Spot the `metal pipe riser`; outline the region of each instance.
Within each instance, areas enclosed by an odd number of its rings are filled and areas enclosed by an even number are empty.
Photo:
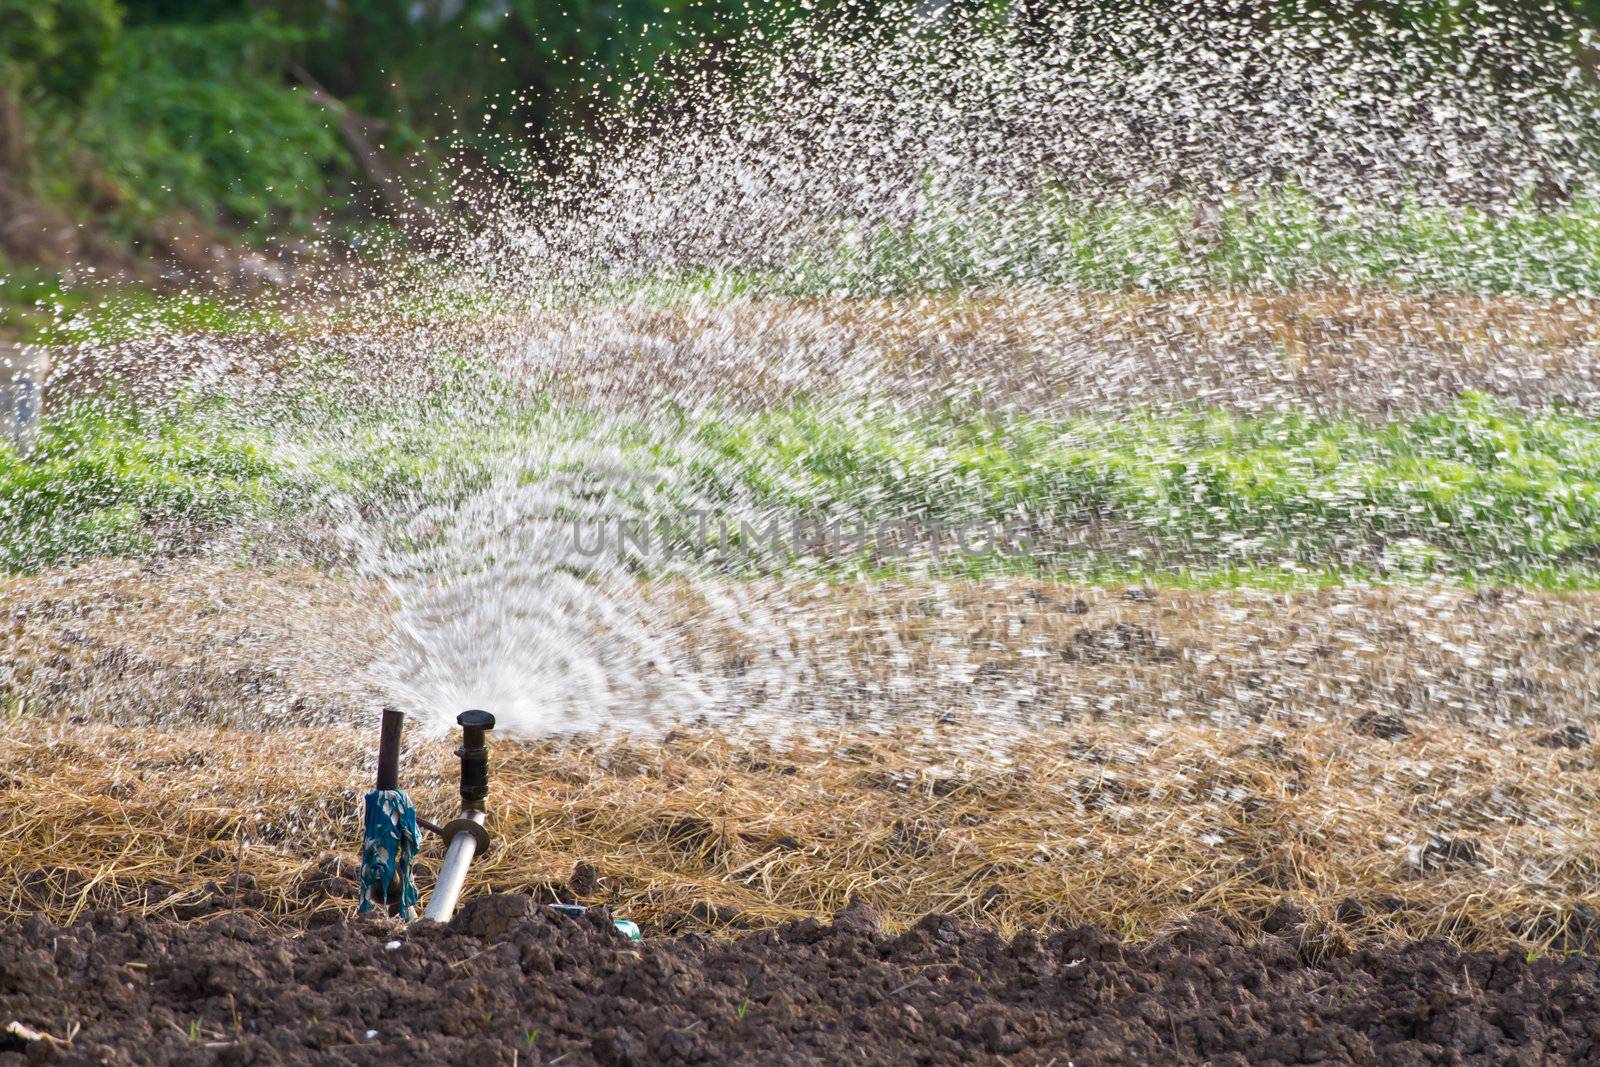
[[[375,787],[380,790],[398,789],[398,774],[404,714],[397,709],[387,706],[382,709],[380,739]]]
[[[448,922],[454,913],[471,863],[477,855],[487,852],[491,841],[483,823],[486,817],[484,809],[488,791],[488,761],[487,732],[495,726],[494,716],[482,710],[467,710],[456,718],[463,731],[462,746],[456,751],[461,763],[460,793],[463,807],[461,815],[443,828],[441,833],[448,844],[445,859],[424,917],[439,922]]]
[[[487,732],[493,728],[495,721],[491,714],[480,710],[469,710],[458,716],[457,722],[463,729],[462,746],[455,751],[460,760],[460,793],[464,809],[482,811],[488,794],[488,759]]]
[[[449,845],[434,889],[423,918],[443,923],[450,920],[457,906],[471,862],[480,854],[487,852],[489,845],[489,835],[483,826],[484,812],[467,810],[443,829]]]

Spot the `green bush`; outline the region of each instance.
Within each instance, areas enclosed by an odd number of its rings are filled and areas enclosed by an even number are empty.
[[[337,178],[347,161],[328,113],[283,82],[280,72],[284,52],[300,35],[268,21],[252,19],[203,25],[169,25],[132,28],[124,33],[115,53],[116,77],[102,84],[79,111],[44,108],[39,119],[54,135],[39,140],[48,186],[58,201],[70,202],[88,195],[75,184],[83,169],[73,163],[87,156],[115,186],[120,200],[111,215],[125,234],[173,211],[233,223],[247,231],[300,230],[336,203]]]
[[[121,27],[122,10],[116,0],[0,0],[0,75],[8,75],[14,89],[29,95],[46,94],[70,104],[77,104],[98,85],[110,65]]]

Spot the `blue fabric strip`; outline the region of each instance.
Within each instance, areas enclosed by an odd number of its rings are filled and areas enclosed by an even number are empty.
[[[359,913],[392,903],[388,897],[390,886],[398,876],[400,888],[399,913],[406,922],[414,919],[419,896],[413,874],[413,865],[419,843],[419,832],[415,809],[403,790],[373,790],[366,795],[360,880],[361,888]]]

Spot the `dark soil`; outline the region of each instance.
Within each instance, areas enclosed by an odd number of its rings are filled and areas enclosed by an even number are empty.
[[[881,933],[871,909],[853,905],[827,925],[807,921],[722,942],[697,935],[632,944],[614,932],[601,908],[575,920],[536,907],[524,896],[488,896],[470,903],[452,926],[337,920],[297,933],[269,929],[241,911],[193,925],[98,912],[65,929],[31,918],[0,927],[0,1025],[24,1024],[0,1035],[0,1063],[440,1064],[913,1063],[1107,1064],[1190,1063],[1568,1063],[1600,1058],[1600,961],[1466,953],[1432,941],[1336,954],[1289,910],[1261,942],[1247,945],[1219,923],[1202,918],[1153,942],[1131,946],[1090,927],[1021,935],[1012,941],[932,915],[898,936]]]

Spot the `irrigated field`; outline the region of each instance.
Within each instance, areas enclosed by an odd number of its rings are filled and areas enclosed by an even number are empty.
[[[1265,593],[1098,590],[999,579],[991,582],[847,584],[768,593],[766,606],[793,625],[791,655],[806,664],[787,688],[742,635],[703,629],[689,657],[730,679],[717,731],[682,725],[662,739],[593,735],[496,746],[493,858],[474,873],[480,886],[601,900],[659,930],[749,925],[830,912],[859,895],[897,925],[938,910],[1007,931],[1071,920],[1145,937],[1186,915],[1206,912],[1248,932],[1286,905],[1315,920],[1332,945],[1385,937],[1445,935],[1469,946],[1588,947],[1597,935],[1600,768],[1592,738],[1600,679],[1600,628],[1593,594],[1415,591]],[[108,903],[196,915],[242,900],[288,921],[349,903],[359,795],[370,773],[372,696],[351,682],[379,601],[307,572],[264,573],[172,564],[163,569],[101,568],[15,580],[5,587],[13,718],[0,751],[8,907],[67,916]],[[447,815],[453,790],[449,744],[416,736],[407,772],[422,810]],[[698,601],[675,593],[668,607],[693,624]]]
[[[1331,296],[1312,301],[1010,295],[903,306],[737,303],[718,309],[597,310],[570,318],[566,340],[525,319],[482,326],[483,364],[413,364],[415,398],[365,378],[390,343],[357,336],[295,391],[140,408],[123,395],[57,407],[33,459],[0,462],[7,578],[0,579],[0,903],[21,963],[0,962],[0,1001],[42,1035],[0,1038],[8,1047],[118,1056],[137,1043],[174,1062],[246,1056],[373,1058],[404,1017],[413,1060],[689,1062],[796,1049],[890,1063],[907,1048],[1014,1063],[1050,1049],[1086,1062],[1253,1053],[1314,1017],[1333,1045],[1306,1037],[1280,1058],[1503,1055],[1525,1037],[1565,1056],[1585,1042],[1582,988],[1600,937],[1600,594],[1595,594],[1600,487],[1593,308],[1575,304]],[[437,576],[352,566],[344,524],[414,507],[449,520],[505,466],[524,484],[563,484],[565,509],[599,484],[664,531],[700,507],[740,522],[803,514],[943,526],[1027,516],[1023,555],[798,551],[611,560],[595,586],[658,641],[617,685],[687,679],[704,698],[693,710],[636,696],[607,728],[569,693],[532,721],[509,716],[494,741],[490,855],[474,866],[458,932],[352,925],[361,798],[373,775],[373,726],[390,629]],[[753,361],[721,368],[755,404],[645,417],[691,388],[680,372],[747,329],[791,343],[837,379],[769,380]],[[413,724],[402,779],[426,817],[447,818],[455,801],[449,707]],[[629,950],[588,927],[552,927],[530,900],[593,903],[639,921],[655,944]],[[526,982],[471,1018],[414,1010],[425,987],[477,988],[515,972]],[[128,992],[74,1013],[45,1008],[32,990],[129,973]],[[307,990],[325,970],[404,990],[405,1013]],[[1404,1006],[1447,987],[1459,1020],[1500,1019],[1471,1047]],[[806,1020],[854,1018],[880,1002],[900,1013],[866,1054]],[[460,570],[493,629],[496,582],[561,575],[494,568]],[[875,359],[887,382],[875,404],[842,403],[833,390]],[[299,1017],[283,1022],[257,985],[294,978]],[[641,1019],[613,1025],[592,989],[619,984]],[[1206,1027],[1219,1014],[1252,1021],[1259,1037],[1231,1045]],[[597,455],[652,478],[585,483]],[[188,963],[127,972],[152,944]],[[608,648],[583,622],[546,636]],[[427,840],[419,874],[426,895],[442,850]],[[825,978],[841,966],[867,976],[857,993]],[[926,1008],[960,1003],[965,1022],[950,1029]],[[782,973],[801,985],[782,995],[754,976]],[[1204,346],[1231,321],[1261,329]],[[349,395],[325,387],[348,369],[362,385]],[[1174,974],[1212,983],[1191,997]]]

